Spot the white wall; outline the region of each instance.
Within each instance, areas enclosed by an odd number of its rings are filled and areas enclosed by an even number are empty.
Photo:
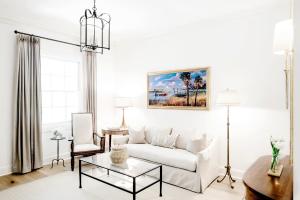
[[[11,171],[12,144],[13,124],[13,114],[14,96],[16,80],[15,78],[16,72],[16,36],[13,32],[15,29],[26,32],[72,42],[77,43],[78,39],[56,33],[52,31],[41,29],[37,27],[33,27],[28,25],[21,25],[16,22],[6,21],[0,19],[0,89],[1,92],[0,101],[0,175],[8,173]],[[108,99],[113,95],[110,94],[113,90],[103,90],[104,82],[108,83],[114,79],[108,77],[112,75],[111,59],[108,55],[105,56],[99,56],[98,59],[99,73],[100,79],[98,88],[100,93],[99,102],[99,108],[105,110],[99,114],[104,117],[99,120],[99,125],[101,125],[107,121],[111,121],[112,117],[111,112],[105,113],[107,109],[113,110],[112,109]],[[76,61],[81,62],[82,58],[79,48],[45,40],[41,40],[41,56],[45,56],[65,60]],[[46,130],[43,126],[43,149],[44,163],[49,163],[52,159],[56,157],[56,142],[48,140],[53,135],[53,131],[51,128]],[[65,140],[61,142],[61,155],[67,159],[69,156],[69,143]],[[65,136],[70,136],[70,124],[63,124],[57,127]]]
[[[168,33],[143,40],[128,41],[118,45],[115,60],[116,83],[115,87],[116,95],[135,97],[136,103],[135,108],[128,109],[127,119],[128,124],[135,125],[142,124],[172,127],[197,128],[207,133],[219,135],[221,140],[220,152],[223,157],[220,163],[220,167],[224,166],[226,151],[226,113],[224,109],[215,106],[216,93],[229,87],[238,90],[242,97],[241,107],[233,108],[231,114],[231,139],[232,157],[231,162],[235,176],[240,176],[259,156],[272,153],[269,143],[270,135],[283,137],[286,141],[284,152],[287,153],[289,137],[288,131],[289,124],[288,113],[285,109],[283,58],[273,55],[272,50],[274,24],[278,21],[287,18],[288,13],[279,8],[265,9],[264,12],[209,21],[185,26],[172,30]],[[198,66],[211,66],[211,106],[210,111],[193,111],[150,109],[146,109],[147,72],[197,67]],[[120,119],[120,112],[116,110],[116,120]]]

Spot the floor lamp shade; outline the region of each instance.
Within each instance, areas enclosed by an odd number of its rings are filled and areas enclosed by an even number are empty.
[[[289,20],[285,20],[278,22],[275,26],[274,35],[274,39],[273,50],[274,54],[284,55],[284,54],[292,52],[293,47],[294,33],[293,20],[291,19],[287,19]]]
[[[216,104],[222,106],[236,106],[240,104],[240,98],[238,92],[234,90],[227,89],[219,93],[217,97]]]

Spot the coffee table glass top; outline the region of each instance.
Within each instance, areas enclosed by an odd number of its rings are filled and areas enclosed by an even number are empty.
[[[148,172],[160,167],[162,165],[158,164],[149,162],[131,157],[129,157],[125,163],[121,165],[116,165],[111,162],[110,158],[109,153],[105,153],[103,154],[99,154],[92,156],[80,158],[81,161],[107,169],[130,177],[138,177],[147,173]]]

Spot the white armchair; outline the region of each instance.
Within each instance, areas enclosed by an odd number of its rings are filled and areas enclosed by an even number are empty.
[[[96,133],[93,132],[93,126],[92,113],[72,113],[72,138],[68,139],[71,143],[71,169],[73,172],[74,168],[74,157],[80,155],[85,156],[89,156],[93,155],[97,153],[103,153],[105,150],[105,137],[101,136],[100,136]],[[101,139],[100,140],[100,146],[97,145],[97,138]]]

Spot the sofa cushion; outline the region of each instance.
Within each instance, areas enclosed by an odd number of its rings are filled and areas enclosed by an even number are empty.
[[[179,149],[173,149],[156,146],[154,146],[150,144],[127,144],[127,147],[129,156],[147,160],[158,163],[187,170],[192,171],[196,171],[197,163],[197,156],[185,150]]]
[[[152,138],[152,142],[151,143],[152,145],[164,147],[169,148],[174,148],[175,146],[176,141],[178,136],[178,134],[174,133],[166,135],[157,135]]]
[[[128,143],[133,144],[142,144],[146,143],[145,138],[145,127],[143,127],[139,130],[132,129],[130,126],[128,129],[129,135],[129,139]]]
[[[166,128],[150,127],[146,127],[145,132],[145,138],[147,142],[147,143],[151,144],[152,142],[153,137],[157,135],[167,135],[171,134],[172,130],[171,128]]]
[[[196,137],[196,129],[187,129],[173,128],[172,133],[175,133],[179,135],[176,141],[175,147],[181,149],[186,149],[187,145],[189,141],[195,139]]]

